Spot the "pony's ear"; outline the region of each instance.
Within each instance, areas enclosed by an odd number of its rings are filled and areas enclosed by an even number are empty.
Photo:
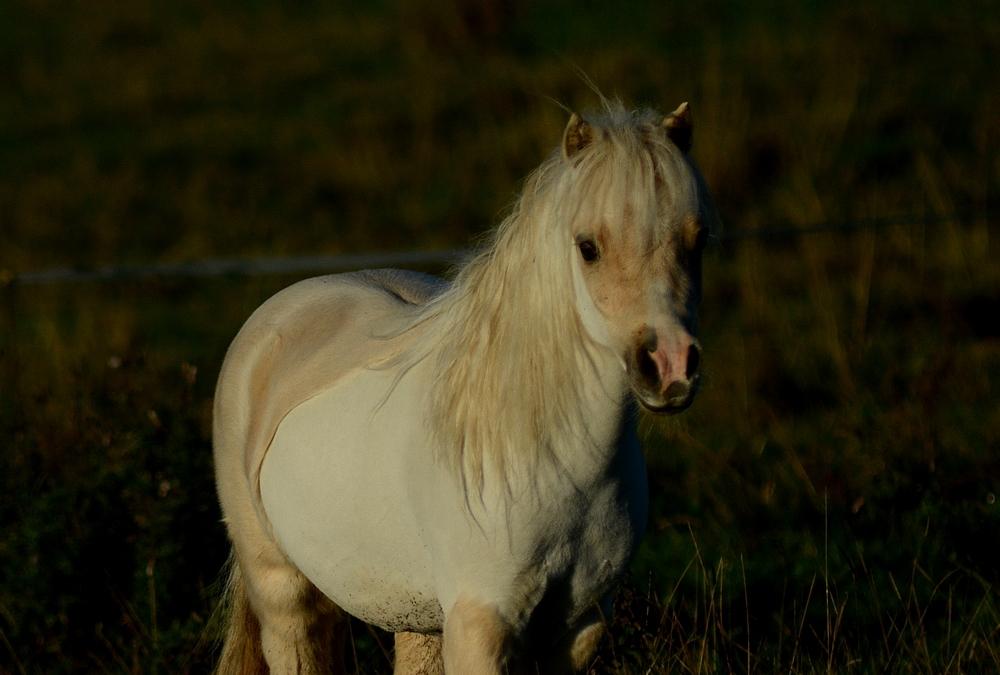
[[[689,103],[685,102],[677,107],[673,112],[665,116],[661,124],[665,130],[667,135],[683,153],[688,153],[692,145],[692,133],[693,127]]]
[[[564,132],[562,144],[562,151],[564,159],[570,159],[593,141],[595,133],[594,129],[576,113],[572,113]]]

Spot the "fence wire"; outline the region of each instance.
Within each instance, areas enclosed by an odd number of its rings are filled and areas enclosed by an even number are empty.
[[[214,258],[190,261],[157,263],[138,265],[109,265],[90,268],[72,267],[59,267],[13,274],[0,269],[0,286],[36,286],[93,282],[137,281],[155,279],[233,277],[334,273],[370,268],[391,267],[443,268],[460,262],[473,254],[473,249],[453,249],[437,250],[387,251],[325,255],[254,258]],[[977,222],[991,222],[996,213],[988,211],[945,215],[909,216],[833,221],[798,226],[788,223],[763,228],[723,230],[713,238],[724,248],[752,240],[773,241],[817,234],[881,229],[904,226],[917,227],[938,225],[947,223],[966,224]]]

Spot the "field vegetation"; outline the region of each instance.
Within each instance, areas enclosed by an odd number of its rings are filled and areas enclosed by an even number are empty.
[[[30,285],[17,275],[45,268],[468,246],[500,219],[523,178],[557,143],[569,108],[586,110],[598,104],[580,70],[609,95],[666,110],[691,100],[696,122],[694,154],[715,193],[725,226],[707,253],[702,322],[707,383],[692,409],[679,418],[643,420],[654,500],[651,524],[592,672],[945,673],[1000,671],[1000,278],[997,219],[1000,178],[1000,12],[989,3],[908,1],[854,7],[825,2],[681,3],[376,2],[337,10],[321,4],[9,1],[0,9],[0,429],[0,672],[207,672],[214,654],[214,610],[227,546],[214,493],[209,432],[214,379],[229,341],[258,303],[296,278],[258,275]],[[360,672],[389,672],[390,638],[355,623],[348,661]]]

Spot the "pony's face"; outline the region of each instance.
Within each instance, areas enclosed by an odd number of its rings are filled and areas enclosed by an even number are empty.
[[[690,119],[685,105],[673,114],[687,117],[686,136],[673,146],[660,142],[644,148],[649,154],[636,166],[647,169],[630,171],[620,159],[609,168],[605,188],[580,197],[594,202],[582,205],[572,231],[577,284],[578,310],[585,328],[594,340],[615,352],[623,361],[632,391],[643,406],[657,413],[676,413],[688,408],[694,398],[700,379],[701,348],[697,338],[697,312],[701,291],[701,256],[709,232],[703,219],[699,183],[684,151],[690,146]],[[576,150],[573,139],[587,123],[575,118],[567,129],[563,152],[569,160]],[[674,139],[669,124],[678,122],[670,116],[646,131],[664,135],[661,140]],[[599,130],[586,129],[587,142],[602,143]]]

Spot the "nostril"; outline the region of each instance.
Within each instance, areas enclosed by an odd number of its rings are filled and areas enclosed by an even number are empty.
[[[639,371],[645,381],[656,383],[659,378],[659,372],[655,362],[653,360],[649,351],[644,348],[639,348],[637,358]]]
[[[698,372],[700,363],[700,350],[696,345],[691,345],[688,350],[686,370],[686,376],[689,380]]]

